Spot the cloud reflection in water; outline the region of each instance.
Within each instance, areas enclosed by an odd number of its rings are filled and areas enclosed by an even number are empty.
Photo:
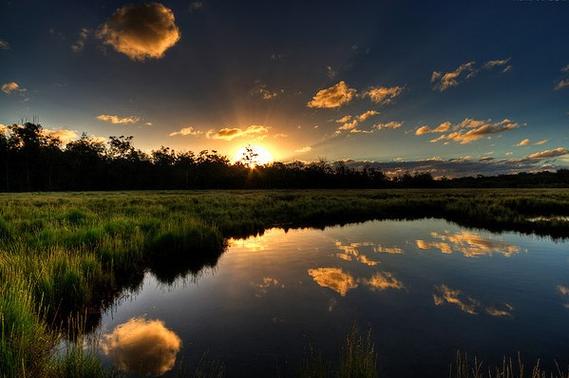
[[[175,365],[177,354],[182,344],[181,339],[172,331],[166,328],[163,322],[159,320],[147,320],[143,318],[133,318],[119,325],[110,333],[103,336],[101,347],[104,354],[110,357],[116,367],[122,372],[158,376],[170,371]]]

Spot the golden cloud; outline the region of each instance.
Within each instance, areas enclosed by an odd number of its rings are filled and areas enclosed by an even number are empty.
[[[101,347],[104,354],[110,356],[112,361],[120,371],[142,375],[161,375],[171,370],[175,364],[177,354],[182,345],[180,338],[172,331],[166,328],[163,322],[159,320],[148,320],[141,318],[133,318],[117,326],[112,333],[103,336]]]
[[[10,82],[3,84],[0,89],[6,94],[9,95],[15,92],[24,92],[27,90],[26,89],[21,87],[17,82]]]
[[[108,122],[114,124],[132,124],[137,123],[140,119],[139,117],[135,116],[122,116],[114,115],[102,114],[95,117],[99,120],[104,122]]]
[[[58,129],[46,129],[42,129],[42,134],[49,137],[53,138],[58,139],[64,144],[66,144],[78,138],[79,136],[78,132],[74,130],[66,129],[62,128]]]
[[[484,306],[477,300],[471,297],[464,295],[461,290],[451,289],[446,284],[435,286],[435,290],[433,297],[434,302],[437,306],[445,304],[445,303],[457,306],[463,312],[473,315],[477,315],[482,310],[488,315],[496,317],[511,317],[514,307],[507,303],[505,303],[499,306]]]
[[[366,285],[370,287],[371,290],[375,290],[398,289],[402,289],[405,287],[402,282],[394,277],[392,273],[388,272],[377,272],[370,279],[362,280]]]
[[[461,122],[453,126],[450,122],[445,122],[441,124],[435,129],[431,130],[428,126],[424,126],[416,130],[416,135],[422,135],[435,132],[440,133],[451,130],[453,131],[439,136],[439,137],[429,140],[434,143],[441,141],[445,142],[452,141],[462,144],[467,144],[491,135],[513,130],[519,127],[517,123],[507,119],[497,122],[493,122],[490,120],[479,120],[467,118]]]
[[[526,159],[531,160],[538,160],[555,158],[567,155],[569,154],[569,150],[567,148],[561,147],[556,147],[558,148],[538,152],[534,153],[528,155]]]
[[[176,44],[180,38],[180,32],[175,23],[175,18],[172,10],[159,3],[150,3],[135,5],[126,5],[116,10],[109,20],[98,28],[97,37],[103,40],[105,44],[112,46],[115,50],[126,55],[131,59],[137,61],[142,61],[148,58],[161,59],[167,50]]]
[[[308,108],[338,108],[352,101],[358,92],[354,89],[350,88],[344,81],[340,81],[334,86],[324,89],[319,90],[307,104]]]
[[[471,257],[490,256],[496,253],[500,254],[506,257],[510,257],[521,252],[521,247],[501,241],[486,239],[477,233],[465,231],[461,231],[456,233],[442,233],[433,232],[431,235],[435,241],[428,242],[423,240],[416,240],[417,248],[422,250],[437,249],[442,253],[449,254],[456,252],[462,253],[466,257]]]
[[[361,132],[365,132],[367,131],[358,130],[357,127],[360,123],[365,121],[379,114],[379,112],[373,110],[369,110],[364,112],[359,115],[354,116],[350,115],[346,115],[337,120],[336,119],[336,123],[342,124],[336,131],[337,134],[342,133],[340,132],[347,131],[352,133]]]
[[[364,95],[365,97],[369,97],[372,102],[378,104],[388,104],[394,101],[403,91],[403,87],[398,86],[390,87],[378,86],[380,87],[372,87],[365,92]]]
[[[214,139],[230,141],[234,139],[243,137],[252,136],[260,136],[269,133],[269,128],[262,125],[251,125],[245,129],[237,128],[224,128],[217,130],[209,130],[206,134],[206,138]]]
[[[365,242],[366,243],[354,243],[344,244],[340,241],[336,241],[335,246],[343,253],[338,253],[337,257],[342,259],[346,261],[350,261],[354,260],[368,266],[374,266],[380,263],[372,259],[361,253],[360,250],[361,247],[366,247],[373,246],[373,244]]]
[[[460,310],[469,314],[474,315],[478,314],[478,308],[480,304],[477,300],[467,296],[464,296],[460,290],[455,290],[450,288],[444,284],[435,287],[435,293],[433,294],[433,298],[435,305],[439,306],[445,303],[451,304],[457,306]]]
[[[8,42],[4,40],[0,40],[0,49],[10,49],[10,46]]]
[[[328,288],[336,292],[342,296],[345,296],[349,290],[356,288],[358,285],[354,277],[347,273],[343,272],[341,268],[316,268],[314,269],[309,269],[308,274],[319,286]]]
[[[189,135],[194,136],[198,135],[203,134],[203,132],[199,130],[197,130],[192,127],[187,127],[171,133],[170,132],[169,136],[187,136]]]

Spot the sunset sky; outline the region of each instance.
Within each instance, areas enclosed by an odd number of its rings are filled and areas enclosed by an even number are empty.
[[[569,166],[569,26],[569,1],[236,1],[165,1],[158,3],[135,1],[62,1],[0,0],[0,124],[8,125],[38,116],[42,125],[67,141],[85,132],[96,137],[133,134],[136,147],[149,151],[164,145],[180,151],[214,149],[231,157],[247,143],[263,146],[277,159],[283,161],[316,159],[370,161],[387,170],[426,169],[437,175],[486,174]]]

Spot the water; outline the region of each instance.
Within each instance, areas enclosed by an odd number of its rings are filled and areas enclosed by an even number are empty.
[[[499,361],[504,354],[514,355],[519,351],[532,363],[538,356],[550,367],[555,359],[564,367],[569,361],[569,243],[512,233],[498,234],[462,228],[441,220],[375,221],[325,229],[269,230],[261,236],[232,241],[214,268],[207,268],[196,275],[182,275],[173,280],[158,279],[150,272],[146,274],[140,288],[102,315],[99,331],[104,334],[101,359],[127,372],[173,375],[182,364],[191,370],[207,352],[207,358],[223,362],[227,376],[294,375],[310,344],[320,350],[328,360],[338,362],[338,351],[345,336],[354,324],[364,331],[371,328],[379,356],[379,368],[383,377],[416,376],[445,376],[457,350],[473,353],[488,361]]]

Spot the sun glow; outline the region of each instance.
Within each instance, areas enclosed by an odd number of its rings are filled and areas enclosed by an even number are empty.
[[[267,164],[273,162],[273,157],[271,153],[268,149],[263,146],[259,145],[245,145],[240,147],[237,151],[234,156],[234,161],[243,163],[251,166],[255,166]]]

